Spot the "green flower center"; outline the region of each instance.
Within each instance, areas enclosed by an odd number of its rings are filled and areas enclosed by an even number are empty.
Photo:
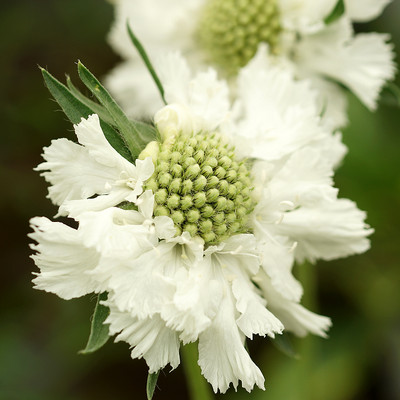
[[[155,165],[154,175],[147,181],[144,189],[151,189],[155,196],[155,206],[154,215],[159,216],[169,216],[174,222],[178,235],[187,230],[192,237],[200,236],[207,245],[214,245],[235,234],[249,232],[247,225],[248,215],[253,211],[255,204],[252,195],[252,180],[245,161],[237,162],[234,148],[224,143],[221,136],[217,133],[207,134],[200,133],[190,136],[178,135],[173,144],[167,143],[160,144],[160,150]]]
[[[240,67],[245,66],[255,54],[260,43],[264,42],[268,43],[272,52],[276,52],[281,28],[277,0],[208,0],[201,17],[198,28],[198,39],[211,61],[217,64],[228,74],[235,74]]]

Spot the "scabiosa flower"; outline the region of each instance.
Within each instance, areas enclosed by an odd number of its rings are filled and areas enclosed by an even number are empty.
[[[108,86],[130,115],[151,115],[157,109],[156,92],[150,90],[151,84],[144,68],[131,46],[125,27],[127,19],[131,22],[136,32],[148,49],[150,56],[156,56],[165,51],[180,49],[187,57],[195,69],[204,64],[213,66],[234,85],[234,77],[241,67],[245,66],[256,53],[261,42],[267,44],[270,54],[277,63],[288,63],[295,71],[298,78],[306,77],[313,80],[313,85],[320,93],[321,110],[325,115],[326,121],[334,127],[341,127],[347,122],[345,93],[341,86],[347,87],[370,109],[375,109],[379,93],[386,81],[393,78],[394,70],[392,46],[388,44],[389,36],[385,34],[371,33],[355,34],[351,22],[366,22],[378,16],[389,2],[388,0],[372,1],[346,0],[344,13],[335,20],[329,17],[338,2],[334,0],[315,1],[281,0],[190,0],[183,2],[168,0],[161,2],[154,0],[117,0],[115,4],[115,21],[108,38],[114,49],[127,60],[110,73],[107,82]],[[133,96],[140,101],[132,101]]]
[[[179,363],[180,345],[198,341],[199,363],[203,374],[216,391],[225,392],[231,384],[236,388],[239,381],[249,392],[255,385],[264,388],[263,376],[244,347],[245,339],[257,335],[273,337],[287,330],[301,336],[309,333],[324,336],[331,323],[329,318],[315,314],[301,306],[302,287],[292,274],[293,261],[324,259],[328,260],[366,251],[370,245],[367,237],[371,232],[364,222],[365,216],[350,200],[337,198],[337,190],[332,187],[333,167],[343,155],[343,146],[321,125],[315,95],[306,82],[296,82],[290,72],[271,67],[259,68],[267,59],[261,54],[240,73],[238,89],[239,99],[231,108],[227,83],[218,80],[216,72],[210,69],[193,77],[184,60],[177,54],[170,54],[164,61],[160,74],[168,104],[155,113],[154,121],[161,139],[149,142],[134,166],[117,153],[106,141],[97,115],[91,115],[74,126],[80,145],[64,139],[56,140],[44,152],[45,162],[37,167],[51,184],[50,197],[60,207],[61,213],[74,218],[78,223],[77,229],[43,218],[32,218],[34,260],[40,271],[34,281],[35,287],[68,299],[90,293],[107,292],[109,334],[130,344],[133,358],[145,358],[151,374],[169,364],[174,369]]]

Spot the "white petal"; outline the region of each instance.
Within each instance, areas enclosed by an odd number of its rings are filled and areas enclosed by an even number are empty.
[[[316,140],[324,138],[325,134],[320,124],[319,112],[316,102],[317,93],[312,90],[308,81],[296,81],[292,71],[283,65],[273,65],[267,56],[265,46],[260,46],[258,53],[252,61],[240,72],[238,80],[238,93],[242,107],[242,111],[237,128],[237,134],[247,139],[252,145],[251,156],[268,161],[279,159]]]
[[[264,379],[261,372],[257,366],[253,363],[245,349],[235,321],[235,313],[232,296],[229,292],[228,286],[227,291],[223,301],[221,303],[217,314],[209,328],[199,336],[199,363],[203,375],[212,386],[215,392],[219,391],[224,393],[232,382],[234,388],[236,388],[240,379],[242,382],[242,386],[249,392],[255,384],[262,389],[264,389]]]
[[[241,315],[236,321],[237,325],[246,336],[251,339],[253,338],[253,334],[263,336],[267,335],[274,338],[276,333],[281,334],[284,327],[280,321],[267,309],[265,300],[258,294],[255,286],[248,277],[238,273],[239,276],[232,281],[232,292],[236,300],[236,307]]]
[[[298,242],[295,252],[296,259],[300,261],[306,259],[313,261],[319,258],[326,260],[330,260],[364,252],[369,249],[370,245],[369,241],[366,237],[374,231],[368,228],[364,221],[366,214],[358,209],[352,201],[345,199],[339,199],[335,201],[322,203],[317,207],[312,208],[302,207],[291,212],[285,213],[282,223],[276,226],[277,231],[281,234],[286,234],[294,240]]]
[[[43,171],[42,176],[52,185],[49,189],[49,197],[56,205],[60,205],[67,200],[81,199],[90,197],[97,193],[107,193],[106,185],[113,182],[117,173],[114,169],[100,165],[90,157],[86,148],[66,139],[53,140],[49,147],[45,148],[43,156],[45,161],[38,166],[35,170]]]
[[[99,259],[99,255],[94,249],[90,249],[84,246],[80,235],[77,230],[71,228],[61,223],[52,222],[46,218],[36,218],[31,219],[30,223],[35,232],[28,235],[39,244],[30,246],[38,253],[31,256],[41,271],[34,280],[35,288],[57,294],[60,297],[67,300],[85,295],[89,293],[98,291],[98,285],[87,272],[91,270],[97,265]]]
[[[326,338],[326,332],[331,325],[331,320],[327,317],[316,314],[306,309],[295,301],[288,300],[279,294],[274,288],[269,279],[264,272],[261,272],[257,277],[257,282],[261,288],[264,296],[270,309],[282,322],[286,330],[290,331],[299,336],[304,336],[309,333],[312,333]]]
[[[171,364],[172,369],[176,368],[180,363],[179,352],[179,341],[177,333],[166,327],[165,324],[157,314],[152,317],[140,320],[132,316],[125,312],[121,312],[109,301],[105,303],[110,307],[110,314],[105,322],[106,324],[110,324],[110,335],[118,334],[115,341],[124,341],[130,344],[133,348],[131,355],[132,359],[144,357],[149,368],[149,373],[154,373],[165,367],[167,364]]]
[[[365,105],[371,109],[375,109],[378,96],[385,82],[393,78],[395,72],[393,46],[387,43],[389,36],[384,34],[371,33],[361,34],[351,37],[351,29],[347,20],[343,19],[331,25],[321,33],[303,38],[296,50],[301,65],[308,70],[334,79],[345,85],[356,94]]]
[[[392,0],[345,0],[346,13],[353,21],[360,22],[366,22],[376,18],[381,14],[383,10]]]
[[[293,252],[290,252],[290,248],[285,246],[278,242],[275,243],[271,242],[266,242],[262,247],[263,254],[262,261],[263,270],[268,274],[275,289],[278,292],[286,299],[294,301],[300,301],[303,291],[301,284],[296,280],[292,274],[292,269],[294,262]]]
[[[183,268],[174,278],[177,287],[172,301],[163,307],[162,318],[166,321],[167,325],[177,331],[180,331],[180,338],[184,344],[196,341],[200,333],[209,327],[218,310],[223,294],[223,289],[221,284],[212,273],[212,264],[206,259],[191,266],[188,271]]]
[[[279,5],[281,10],[282,22],[285,28],[303,31],[303,32],[312,31],[322,27],[324,18],[329,15],[329,14],[338,0],[318,0],[317,2],[314,0],[279,0]]]

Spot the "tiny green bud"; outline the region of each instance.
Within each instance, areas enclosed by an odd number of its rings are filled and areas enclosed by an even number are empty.
[[[178,164],[175,164],[171,166],[171,172],[174,177],[181,177],[183,172],[183,170],[182,166]]]
[[[194,182],[194,186],[193,186],[195,191],[201,191],[206,187],[207,183],[207,179],[204,175],[200,175]]]
[[[162,173],[164,174],[159,174],[158,180],[161,187],[168,187],[170,184],[172,180],[172,178],[171,174],[167,173]]]
[[[156,191],[154,197],[155,195],[155,200],[157,204],[161,205],[165,203],[167,199],[168,195],[168,193],[166,189],[163,188]]]
[[[182,180],[180,178],[177,178],[173,179],[170,185],[169,190],[172,193],[178,193],[180,190],[182,184]]]
[[[181,197],[181,209],[183,210],[187,210],[192,207],[193,203],[192,197],[188,195]]]
[[[195,165],[190,165],[187,169],[185,175],[187,178],[192,179],[196,178],[200,173],[200,166],[197,164],[193,164]]]
[[[215,188],[218,184],[219,182],[219,178],[217,176],[213,175],[214,176],[210,176],[207,181],[207,189]]]
[[[200,231],[204,233],[206,232],[210,232],[212,229],[213,225],[211,220],[209,219],[205,220],[202,220],[199,225]]]
[[[184,214],[180,211],[178,210],[176,210],[171,213],[171,218],[176,226],[182,224],[185,219],[185,218]]]
[[[214,213],[214,208],[212,206],[208,205],[205,205],[201,210],[202,217],[207,218],[211,217]]]
[[[183,195],[187,194],[191,192],[193,187],[193,182],[189,179],[185,179],[187,180],[184,180],[182,185],[181,192]]]
[[[195,224],[191,223],[188,223],[184,225],[183,230],[188,232],[191,236],[192,237],[196,236],[197,232],[197,226]]]
[[[197,192],[194,196],[193,201],[194,199],[194,204],[196,208],[200,208],[203,207],[207,200],[206,195],[204,192]]]
[[[171,194],[167,201],[167,205],[170,209],[174,209],[178,208],[178,207],[180,203],[180,196],[176,194]]]
[[[220,193],[219,193],[218,189],[214,188],[213,189],[209,189],[206,194],[207,198],[207,201],[212,203],[217,201],[218,198]]]
[[[157,216],[169,216],[169,211],[166,207],[162,206],[157,206],[154,211],[154,215]]]
[[[187,214],[186,219],[187,217],[188,222],[193,223],[195,223],[199,221],[200,217],[200,211],[197,209],[192,209],[188,211]]]

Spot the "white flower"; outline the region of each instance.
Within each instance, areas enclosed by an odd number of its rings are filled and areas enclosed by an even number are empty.
[[[157,91],[136,51],[131,43],[126,30],[127,19],[155,62],[162,55],[172,50],[179,50],[187,57],[193,69],[212,64],[222,74],[229,77],[234,88],[235,80],[231,78],[255,55],[260,43],[267,43],[271,57],[279,66],[290,65],[298,78],[309,78],[319,93],[321,108],[327,123],[333,127],[341,127],[347,123],[346,111],[347,105],[345,93],[340,84],[353,91],[366,106],[373,110],[376,106],[379,94],[386,81],[392,79],[395,71],[394,56],[388,35],[375,33],[355,34],[351,22],[367,22],[378,16],[391,0],[345,0],[345,14],[336,21],[327,25],[324,21],[333,10],[338,0],[188,0],[184,2],[173,0],[158,1],[154,0],[116,0],[115,5],[115,20],[109,35],[110,44],[126,60],[108,75],[107,85],[130,115],[152,115],[161,105]]]
[[[161,74],[169,103],[155,114],[155,120],[162,142],[148,146],[153,151],[154,161],[150,157],[135,167],[117,154],[106,142],[96,116],[88,117],[75,127],[81,146],[68,141],[55,142],[45,153],[47,163],[41,164],[40,169],[52,185],[50,192],[62,194],[51,199],[78,222],[77,230],[41,217],[31,220],[34,231],[30,236],[39,243],[33,246],[37,253],[32,257],[41,271],[33,281],[38,289],[49,291],[67,299],[93,292],[108,292],[109,332],[132,347],[132,358],[145,358],[151,373],[169,364],[173,369],[179,365],[179,345],[198,341],[199,363],[203,374],[216,391],[225,392],[231,384],[236,388],[239,382],[249,391],[256,385],[263,389],[264,377],[244,347],[244,340],[257,335],[274,337],[285,329],[301,336],[310,332],[324,337],[330,325],[329,318],[317,315],[301,306],[302,286],[291,273],[295,260],[331,259],[365,251],[370,245],[366,238],[371,232],[364,223],[365,215],[348,200],[337,199],[337,190],[332,187],[333,167],[343,155],[343,149],[320,121],[315,95],[306,82],[295,82],[291,72],[259,67],[266,60],[261,53],[239,76],[237,103],[231,109],[226,82],[218,81],[215,71],[209,70],[193,77],[183,59],[175,53],[166,58]],[[120,183],[122,171],[132,184]],[[91,183],[90,176],[96,176],[97,187]],[[79,149],[68,153],[63,147]],[[86,157],[72,157],[80,151]],[[86,172],[77,177],[77,170]]]

